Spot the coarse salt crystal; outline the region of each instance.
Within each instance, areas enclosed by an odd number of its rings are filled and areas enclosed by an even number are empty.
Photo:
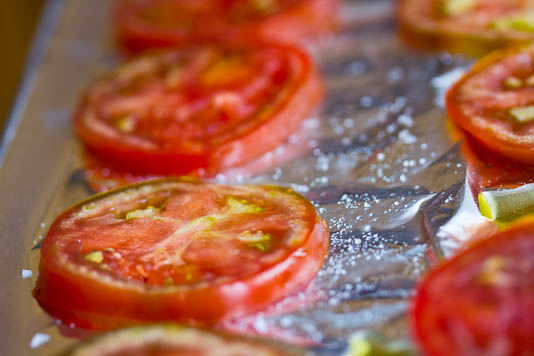
[[[403,143],[408,144],[412,144],[416,142],[417,140],[418,139],[407,130],[406,129],[399,132],[398,137]]]
[[[360,99],[360,105],[365,108],[367,108],[371,107],[373,103],[373,99],[372,98],[368,96],[365,96]]]
[[[50,341],[50,337],[48,334],[40,333],[36,333],[32,338],[32,339],[30,342],[30,347],[33,349],[37,348]]]
[[[413,125],[413,118],[408,115],[404,114],[403,114],[398,117],[397,122],[401,125],[407,126],[408,127],[412,127]]]

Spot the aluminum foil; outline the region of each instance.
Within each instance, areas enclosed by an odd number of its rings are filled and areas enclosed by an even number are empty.
[[[328,223],[331,231],[331,247],[323,267],[309,288],[261,313],[226,325],[233,330],[246,330],[265,335],[275,334],[284,339],[311,340],[323,345],[312,349],[319,354],[341,354],[350,334],[361,329],[377,329],[393,337],[406,337],[409,329],[405,317],[414,286],[431,266],[458,249],[471,234],[474,225],[484,223],[467,188],[465,163],[460,153],[461,142],[454,142],[449,132],[442,103],[443,92],[469,64],[468,60],[445,53],[422,53],[406,47],[397,36],[393,13],[393,0],[346,1],[342,9],[342,25],[337,34],[312,47],[328,92],[320,110],[303,125],[315,135],[298,144],[306,148],[296,158],[258,174],[246,176],[235,171],[217,176],[216,181],[230,183],[280,184],[291,187],[311,200]],[[0,173],[2,244],[0,255],[2,288],[0,355],[31,355],[54,354],[77,341],[60,334],[56,322],[39,308],[30,295],[37,275],[40,243],[49,225],[60,211],[91,193],[83,174],[80,147],[73,135],[70,120],[81,91],[92,79],[112,69],[121,61],[115,52],[109,21],[110,1],[50,1],[35,44],[25,81],[3,142]],[[268,159],[285,156],[286,145],[267,155]]]

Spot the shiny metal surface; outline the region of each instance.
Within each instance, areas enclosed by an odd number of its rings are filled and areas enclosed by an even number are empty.
[[[259,333],[272,330],[325,343],[333,354],[340,351],[349,334],[362,328],[378,328],[393,336],[406,336],[404,317],[408,299],[417,281],[431,264],[457,248],[466,221],[477,218],[470,195],[465,192],[465,165],[459,153],[459,145],[451,139],[447,129],[444,110],[438,105],[440,88],[448,84],[446,73],[468,62],[445,54],[421,54],[405,47],[396,36],[391,1],[348,1],[342,9],[344,25],[338,34],[314,49],[327,87],[327,95],[321,112],[305,124],[319,135],[307,143],[310,151],[288,163],[253,177],[217,177],[218,181],[269,183],[291,186],[316,203],[320,213],[328,222],[332,233],[330,253],[321,271],[311,287],[297,297],[318,300],[302,310],[278,314],[287,301],[262,314],[232,324],[233,329],[253,328]],[[80,148],[72,133],[70,118],[81,91],[92,79],[114,67],[120,61],[114,51],[108,15],[111,1],[56,0],[49,3],[23,89],[3,142],[0,175],[0,225],[2,229],[0,240],[0,324],[0,355],[45,355],[57,353],[76,341],[60,335],[54,321],[40,310],[30,293],[38,273],[39,242],[56,215],[71,204],[90,194],[81,172]],[[44,334],[44,343],[35,349],[29,346],[37,333]]]

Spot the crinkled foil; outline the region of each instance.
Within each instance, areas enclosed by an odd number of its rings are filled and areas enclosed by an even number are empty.
[[[451,139],[442,102],[443,91],[470,64],[467,60],[444,53],[430,54],[407,48],[397,36],[391,0],[346,1],[342,10],[342,25],[337,34],[312,47],[322,73],[327,91],[322,107],[304,126],[314,133],[298,157],[257,175],[221,174],[214,180],[222,182],[267,183],[289,186],[313,201],[331,229],[331,247],[323,267],[309,288],[260,314],[232,323],[231,328],[323,343],[315,351],[320,354],[341,354],[349,334],[362,329],[378,329],[393,337],[407,337],[409,327],[404,319],[414,287],[430,266],[458,249],[481,219],[466,182],[466,165],[460,153],[460,143]],[[1,308],[0,355],[38,355],[54,353],[77,341],[60,335],[56,323],[39,308],[30,294],[38,272],[39,244],[56,215],[71,204],[91,194],[83,176],[80,148],[72,133],[70,119],[82,89],[94,78],[114,68],[121,61],[115,52],[109,20],[110,1],[50,1],[36,42],[26,78],[2,146],[2,166],[0,170],[2,245],[0,252]],[[283,146],[267,156],[285,156]]]

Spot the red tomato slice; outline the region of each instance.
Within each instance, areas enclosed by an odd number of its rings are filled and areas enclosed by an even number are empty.
[[[528,166],[519,162],[512,161],[508,158],[489,149],[477,140],[454,124],[451,119],[447,116],[446,121],[448,129],[450,129],[451,137],[453,141],[462,141],[461,147],[461,151],[468,167],[468,181],[475,201],[477,201],[477,195],[488,188],[514,188],[524,184],[534,182],[534,166]]]
[[[397,13],[402,37],[410,44],[426,49],[445,49],[456,52],[479,56],[487,53],[494,49],[514,43],[524,43],[534,40],[534,8],[531,0],[400,0],[398,4]]]
[[[449,116],[462,128],[493,151],[497,152],[512,160],[534,165],[534,45],[503,50],[490,55],[479,62],[459,81],[447,92],[446,103]]]
[[[281,144],[274,149],[240,166],[224,169],[219,173],[229,182],[233,182],[240,181],[245,178],[249,178],[255,175],[281,165],[286,164],[310,150],[309,141],[317,136],[316,129],[302,127],[296,132],[290,135],[290,139]],[[113,166],[93,155],[85,153],[84,160],[85,167],[84,172],[87,182],[93,191],[97,192],[101,192],[120,187],[126,185],[164,177],[150,174],[133,174],[130,171]],[[188,176],[206,178],[207,174],[197,170],[188,173]]]
[[[489,238],[482,240],[431,272],[419,286],[414,300],[413,315],[416,337],[427,355],[438,356],[461,355],[534,355],[534,218],[531,218],[509,229],[500,232]]]
[[[340,0],[184,0],[124,0],[118,2],[114,12],[114,21],[119,42],[130,52],[137,52],[146,48],[176,46],[208,40],[252,40],[263,39],[294,43],[302,41],[303,37],[320,34],[332,28],[336,20]]]
[[[66,354],[70,356],[253,356],[281,356],[286,354],[273,345],[268,346],[255,340],[221,335],[206,331],[170,325],[154,325],[120,330],[102,335],[79,345]]]
[[[94,83],[88,90],[75,118],[75,130],[90,151],[111,164],[131,172],[146,174],[187,174],[193,171],[202,171],[204,176],[214,174],[225,168],[242,164],[272,149],[294,132],[322,98],[322,87],[317,73],[306,54],[295,48],[272,44],[253,45],[213,45],[170,50],[138,58],[124,65],[107,78]]]
[[[311,280],[320,267],[328,246],[328,230],[309,201],[288,189],[271,186],[249,186],[235,187],[201,183],[188,179],[170,179],[144,183],[101,194],[80,203],[62,213],[52,225],[42,245],[38,282],[33,294],[46,311],[68,321],[85,323],[84,327],[107,328],[119,325],[154,320],[170,320],[203,324],[212,324],[220,320],[242,316],[262,308],[298,290]]]

